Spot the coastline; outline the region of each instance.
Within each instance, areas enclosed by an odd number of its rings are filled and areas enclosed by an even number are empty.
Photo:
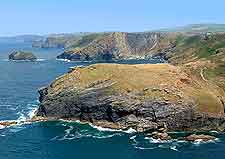
[[[29,120],[23,121],[9,120],[11,121],[0,121],[0,130],[3,129],[12,127],[20,125],[28,125],[36,123],[55,122],[61,122],[71,124],[75,124],[88,125],[93,128],[101,132],[106,132],[119,133],[132,134],[132,135],[129,140],[136,141],[135,139],[137,135],[144,135],[146,139],[150,142],[154,144],[161,143],[168,143],[175,142],[179,143],[188,142],[192,143],[196,145],[207,143],[211,143],[218,142],[221,135],[224,135],[224,132],[212,131],[170,131],[164,133],[169,134],[169,135],[174,137],[166,139],[161,138],[157,138],[153,136],[150,136],[150,134],[145,132],[139,132],[131,128],[125,129],[118,129],[106,127],[103,127],[99,125],[95,125],[92,123],[88,122],[84,122],[77,120],[56,119],[50,118],[52,119],[42,118],[34,118]],[[194,138],[188,139],[188,137],[192,137],[190,136],[195,136]],[[115,135],[111,134],[113,135],[108,135],[108,137],[112,137]],[[97,138],[101,138],[103,137],[99,137]]]

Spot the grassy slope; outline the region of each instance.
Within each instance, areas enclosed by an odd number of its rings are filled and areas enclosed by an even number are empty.
[[[159,30],[159,31],[168,32],[185,32],[198,33],[215,32],[225,32],[225,24],[190,24],[192,25],[188,25],[174,28],[164,29]]]
[[[170,55],[170,62],[174,64],[183,65],[188,70],[197,76],[203,75],[203,77],[207,80],[215,83],[219,86],[225,90],[225,33],[215,33],[217,34],[213,34],[206,36],[201,36],[199,35],[187,37],[183,36],[179,36],[177,39],[176,44],[177,42],[177,48],[174,53]]]
[[[97,64],[84,68],[76,68],[71,72],[63,76],[54,82],[51,86],[50,92],[54,94],[60,93],[63,90],[71,90],[75,88],[81,90],[88,88],[92,88],[108,82],[112,83],[109,89],[109,94],[122,93],[127,94],[134,93],[136,98],[140,100],[148,99],[169,101],[174,103],[185,102],[191,102],[195,101],[200,111],[205,112],[209,114],[219,116],[223,115],[223,107],[221,102],[219,96],[221,96],[219,91],[212,85],[208,84],[204,81],[191,76],[185,73],[178,67],[173,66],[168,64],[160,64],[130,65],[108,64]]]
[[[85,36],[80,37],[79,39],[72,42],[71,43],[69,47],[70,48],[82,48],[88,45],[93,41],[98,39],[100,38],[105,34],[97,33],[92,33],[94,34],[90,34]]]

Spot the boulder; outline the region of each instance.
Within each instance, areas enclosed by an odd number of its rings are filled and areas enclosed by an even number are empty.
[[[152,137],[154,138],[162,140],[170,140],[171,138],[168,134],[164,132],[165,133],[158,133]]]
[[[216,138],[216,137],[208,135],[202,135],[204,134],[199,135],[193,134],[192,135],[185,137],[185,140],[193,142],[197,140],[206,141],[215,140]]]

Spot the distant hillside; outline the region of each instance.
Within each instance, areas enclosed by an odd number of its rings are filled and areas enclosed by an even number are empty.
[[[78,33],[58,34],[51,34],[46,36],[46,38],[42,39],[38,41],[39,40],[34,41],[32,45],[33,47],[44,48],[64,48],[69,47],[77,40],[83,36],[90,34],[91,33],[84,32],[80,32]]]
[[[27,42],[40,41],[44,39],[44,36],[36,35],[21,35],[17,36],[13,36],[5,37],[0,37],[0,41],[11,41],[16,42],[14,41],[21,42]]]
[[[168,32],[184,32],[189,33],[187,32],[193,33],[197,33],[214,32],[225,32],[225,24],[193,24],[185,26],[184,26],[172,28],[161,29],[157,31]]]
[[[106,60],[131,59],[129,58],[135,59],[139,59],[148,58],[155,54],[162,52],[166,52],[173,48],[173,43],[175,40],[176,35],[172,33],[171,34],[167,33],[146,32],[140,33],[115,32],[114,32],[109,33],[95,33],[84,36],[73,42],[73,45],[70,45],[63,54],[59,55],[57,58],[63,59],[76,60],[95,60],[99,61]]]

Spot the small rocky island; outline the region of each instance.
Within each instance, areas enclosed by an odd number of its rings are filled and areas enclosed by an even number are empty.
[[[9,60],[17,60],[32,61],[36,61],[37,59],[37,58],[34,54],[30,52],[16,51],[12,53],[9,55]]]

